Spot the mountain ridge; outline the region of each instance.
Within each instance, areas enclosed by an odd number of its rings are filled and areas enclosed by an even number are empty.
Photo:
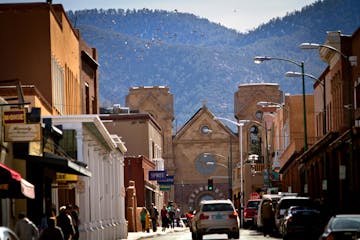
[[[178,125],[185,123],[201,106],[203,100],[207,99],[207,105],[215,115],[233,118],[233,96],[239,84],[260,83],[278,83],[285,93],[297,94],[301,93],[301,81],[294,79],[286,79],[283,74],[287,71],[299,71],[298,67],[282,62],[264,63],[260,66],[253,63],[253,56],[262,55],[305,61],[305,72],[319,77],[326,65],[320,60],[317,51],[301,51],[297,46],[302,42],[326,42],[326,31],[333,30],[351,35],[360,25],[360,3],[355,0],[325,0],[316,2],[281,18],[275,18],[246,33],[240,33],[191,14],[148,9],[136,10],[124,10],[118,9],[69,11],[68,15],[74,27],[79,28],[82,36],[89,45],[98,49],[99,61],[100,100],[102,106],[110,106],[116,103],[123,105],[129,88],[139,86],[168,86],[174,97],[175,117]],[[312,93],[313,81],[306,81],[306,93]]]

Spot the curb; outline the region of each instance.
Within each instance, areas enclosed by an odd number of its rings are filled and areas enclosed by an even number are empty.
[[[153,232],[149,233],[137,232],[139,233],[132,233],[128,234],[128,240],[134,240],[145,239],[154,237],[162,235],[165,235],[169,233],[176,232],[182,232],[187,230],[189,228],[178,228],[176,229],[168,229],[164,232],[163,232],[160,230],[154,233]]]

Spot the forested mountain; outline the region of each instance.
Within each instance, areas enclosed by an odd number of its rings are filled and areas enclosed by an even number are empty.
[[[360,25],[360,0],[323,0],[303,8],[301,11],[292,12],[281,18],[276,18],[246,33],[240,33],[191,14],[172,11],[141,9],[143,10],[99,9],[68,12],[69,17],[75,27],[80,29],[81,35],[89,45],[98,49],[100,69],[100,98],[102,106],[110,106],[115,103],[123,105],[129,88],[136,86],[147,86],[166,85],[174,95],[176,124],[178,128],[193,115],[201,105],[202,100],[207,99],[207,105],[216,115],[233,118],[233,97],[238,85],[247,83],[278,82],[285,93],[297,94],[301,93],[301,79],[284,78],[284,72],[289,71],[299,71],[295,65],[280,61],[256,65],[253,61],[254,56],[263,55],[291,59],[305,62],[305,72],[319,77],[325,66],[316,51],[302,51],[297,46],[303,42],[311,42],[324,43],[327,31],[341,31],[341,33],[351,35]],[[306,92],[311,94],[313,81],[309,80],[306,84]]]

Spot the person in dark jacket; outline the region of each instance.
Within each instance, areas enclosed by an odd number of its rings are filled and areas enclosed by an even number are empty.
[[[72,238],[73,235],[74,237],[75,231],[72,222],[72,218],[70,214],[70,209],[69,209],[65,206],[61,206],[63,207],[60,207],[59,215],[56,218],[57,222],[57,226],[59,226],[60,227],[62,231],[64,236],[64,240],[68,240]]]
[[[62,231],[60,227],[56,226],[55,221],[56,223],[56,219],[54,217],[50,217],[47,223],[48,227],[46,228],[41,232],[39,240],[64,240],[64,236]]]

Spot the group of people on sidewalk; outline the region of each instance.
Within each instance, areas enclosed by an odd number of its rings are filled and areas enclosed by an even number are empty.
[[[160,215],[155,205],[153,203],[149,209],[148,211],[146,207],[143,207],[142,211],[140,213],[140,218],[143,232],[149,232],[150,230],[150,224],[153,231],[154,232],[158,231],[157,230],[159,216],[160,216],[161,222],[162,231],[165,231],[167,227],[168,228],[174,228],[175,226],[179,227],[180,225],[180,210],[176,205],[172,204],[168,204],[168,206],[164,204],[162,210],[161,208]]]
[[[79,216],[79,208],[75,205],[76,206],[68,205],[60,207],[57,217],[54,208],[50,217],[44,215],[39,226],[36,226],[23,212],[18,215],[18,220],[15,225],[15,232],[20,240],[79,240],[79,227],[80,223]]]

